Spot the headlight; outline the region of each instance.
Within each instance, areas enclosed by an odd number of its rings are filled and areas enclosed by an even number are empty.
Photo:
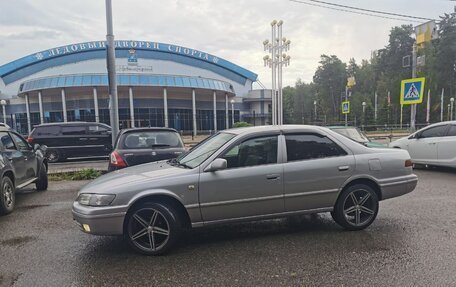
[[[115,195],[113,194],[87,194],[83,193],[78,196],[77,200],[79,204],[83,205],[92,206],[106,206],[111,204],[115,197]]]

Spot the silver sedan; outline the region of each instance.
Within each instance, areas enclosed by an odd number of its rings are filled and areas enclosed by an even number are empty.
[[[135,251],[150,255],[160,254],[169,250],[179,237],[179,232],[186,228],[193,228],[230,222],[257,220],[289,216],[298,214],[330,212],[334,220],[342,227],[349,230],[360,230],[369,226],[375,219],[379,208],[379,201],[403,195],[412,191],[417,183],[417,177],[413,173],[409,154],[406,150],[368,148],[328,129],[314,126],[267,126],[227,130],[213,135],[177,159],[141,165],[110,173],[95,180],[81,189],[73,206],[73,217],[84,232],[96,235],[123,235]]]

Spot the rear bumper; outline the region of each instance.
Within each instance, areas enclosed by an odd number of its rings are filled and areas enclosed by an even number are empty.
[[[418,181],[418,177],[413,174],[407,176],[395,178],[390,180],[387,182],[380,183],[380,185],[382,196],[382,200],[397,197],[409,193],[414,190],[416,186]]]
[[[83,206],[76,202],[74,202],[72,212],[73,218],[82,231],[89,234],[98,235],[123,235],[123,226],[126,213],[122,211],[116,210],[108,210],[105,212],[100,212],[107,208],[99,207],[101,208]]]

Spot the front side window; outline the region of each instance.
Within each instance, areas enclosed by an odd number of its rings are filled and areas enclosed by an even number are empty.
[[[183,154],[177,158],[178,163],[185,165],[191,168],[197,167],[215,152],[229,141],[237,135],[234,134],[221,132],[207,139],[196,146],[187,153]]]
[[[30,148],[30,147],[26,141],[22,138],[16,134],[15,133],[11,133],[11,135],[13,139],[20,151],[29,150]]]
[[[286,135],[287,158],[288,162],[295,161],[322,158],[341,156],[347,155],[347,153],[340,147],[326,136],[315,134],[298,134],[294,135]]]
[[[14,143],[11,137],[8,133],[4,132],[0,132],[0,140],[4,148],[8,150],[16,150],[15,144]]]
[[[429,128],[423,131],[420,136],[422,138],[441,137],[445,135],[445,130],[446,132],[447,126],[445,125],[441,125],[435,127]]]
[[[221,157],[227,160],[227,168],[233,168],[253,166],[272,164],[277,163],[277,142],[278,144],[277,136],[269,136],[265,137],[260,137],[247,140],[241,143],[236,145],[230,149]]]
[[[447,136],[456,136],[456,125],[450,125],[450,127],[447,133]]]

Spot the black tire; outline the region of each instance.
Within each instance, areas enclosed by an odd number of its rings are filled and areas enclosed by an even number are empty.
[[[50,149],[46,151],[46,157],[49,163],[55,163],[61,161],[63,158],[62,154],[57,150],[55,149]]]
[[[159,255],[168,252],[175,244],[181,231],[181,221],[176,211],[173,207],[160,203],[146,202],[136,207],[127,213],[124,229],[124,235],[130,246],[137,252],[147,255]],[[155,221],[153,218],[154,214],[156,214]],[[166,230],[167,235],[164,234]]]
[[[15,189],[14,185],[12,181],[9,177],[5,176],[4,176],[1,181],[0,192],[0,215],[5,215],[10,213],[13,211],[15,204]]]
[[[48,186],[48,177],[46,165],[43,163],[42,163],[40,168],[39,175],[38,179],[35,184],[36,186],[37,191],[42,191],[47,190]]]
[[[337,224],[348,230],[355,231],[367,228],[375,219],[377,215],[379,207],[379,203],[377,194],[370,186],[363,184],[355,184],[344,189],[340,195],[335,205],[334,210],[331,215]]]

